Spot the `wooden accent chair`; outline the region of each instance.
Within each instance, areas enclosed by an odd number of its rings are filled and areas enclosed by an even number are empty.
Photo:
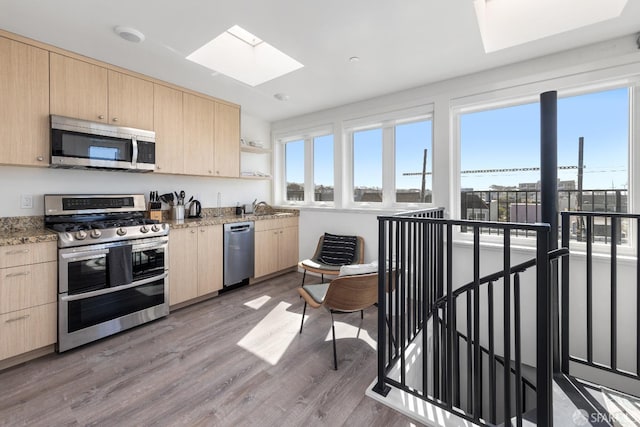
[[[323,263],[320,259],[323,247],[324,235],[321,235],[319,239],[316,249],[312,257],[308,259],[299,262],[298,267],[304,270],[301,286],[304,286],[307,271],[319,274],[321,274],[321,279],[324,283],[324,275],[339,276],[341,265],[332,265]],[[357,239],[355,252],[355,256],[351,264],[362,264],[364,261],[364,240],[361,236],[356,236]]]
[[[302,319],[300,333],[302,333],[304,322],[304,318],[307,305],[316,308],[324,306],[331,315],[333,343],[334,369],[338,368],[337,360],[335,331],[333,313],[348,313],[360,311],[363,320],[363,310],[376,304],[378,300],[378,273],[362,274],[337,277],[328,283],[304,285],[297,290],[305,302],[302,315]]]

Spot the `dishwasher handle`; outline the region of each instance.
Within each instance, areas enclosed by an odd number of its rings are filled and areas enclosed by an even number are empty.
[[[234,225],[229,225],[227,229],[227,232],[234,233],[239,233],[248,232],[252,231],[252,226],[253,224],[248,223],[250,224],[244,223],[246,224]]]

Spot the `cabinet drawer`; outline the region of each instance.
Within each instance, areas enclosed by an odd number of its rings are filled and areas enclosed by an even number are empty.
[[[280,221],[281,228],[298,227],[298,217],[287,217],[289,218],[284,218],[277,220]]]
[[[259,220],[254,222],[254,226],[255,232],[263,231],[278,228],[278,221],[276,220]]]
[[[0,247],[0,268],[4,268],[39,263],[53,261],[57,261],[57,249],[56,242],[46,242],[42,243],[35,243],[18,245],[4,246]]]
[[[0,335],[2,338],[0,341],[0,360],[17,355],[52,344],[56,342],[56,329],[57,324],[56,317],[56,303],[52,303],[28,309],[0,315]]]
[[[0,269],[0,314],[1,314],[36,306],[56,302],[57,286],[56,273],[57,275],[57,262],[48,262],[37,264]]]

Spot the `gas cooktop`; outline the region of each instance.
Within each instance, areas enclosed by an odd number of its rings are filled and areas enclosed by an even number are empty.
[[[168,224],[158,222],[144,217],[145,203],[144,194],[135,195],[45,195],[45,225],[58,233],[58,247],[62,248],[87,245],[164,236],[170,232]]]

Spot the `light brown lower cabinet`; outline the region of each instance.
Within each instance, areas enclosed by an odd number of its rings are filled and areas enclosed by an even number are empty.
[[[219,291],[223,286],[223,234],[221,225],[215,225],[211,226],[206,226],[198,227],[199,231],[198,236],[198,297],[212,292]]]
[[[267,275],[295,266],[298,261],[298,217],[292,217],[288,218],[256,221],[255,226],[255,254],[254,277],[258,278]]]
[[[55,242],[39,243],[0,247],[0,360],[26,353],[55,343],[57,338],[57,251]]]
[[[222,224],[209,226],[193,227],[171,230],[169,236],[169,283],[170,295],[169,300],[171,306],[185,302],[216,291],[222,289]]]
[[[19,355],[55,343],[57,338],[57,305],[55,302],[48,304],[11,312],[0,315],[0,355],[0,360]]]

